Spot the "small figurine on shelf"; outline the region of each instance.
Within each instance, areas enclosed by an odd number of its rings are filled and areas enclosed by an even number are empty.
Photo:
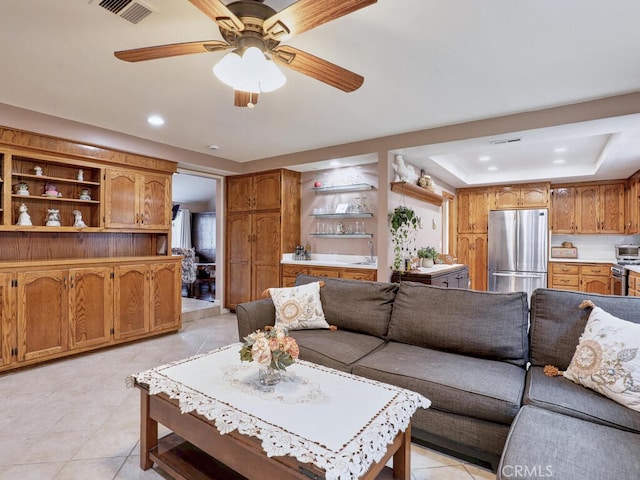
[[[77,228],[82,228],[87,227],[87,226],[83,220],[81,211],[77,210],[73,210],[74,218],[74,222],[73,226]]]
[[[91,200],[90,192],[89,189],[83,189],[80,191],[79,198],[81,200]]]
[[[23,182],[21,182],[14,186],[15,192],[17,195],[28,196],[30,195],[29,190],[29,185]]]
[[[433,190],[433,181],[431,176],[427,174],[424,170],[421,170],[421,172],[420,176],[418,180],[418,185],[423,188],[430,190]]]
[[[59,209],[48,209],[47,217],[46,226],[57,226],[57,227],[61,226],[60,222],[60,218]]]
[[[84,177],[84,174],[83,169],[79,169],[77,173],[77,180],[79,181],[83,181]]]
[[[23,203],[19,206],[19,216],[16,225],[23,226],[31,226],[33,225],[31,221],[30,215],[28,214],[28,210],[27,206]]]
[[[41,176],[43,175],[43,171],[41,167],[40,166],[36,166],[35,165],[34,170],[36,176]]]
[[[57,187],[53,184],[46,184],[45,189],[44,196],[55,197],[61,197],[62,195],[61,193],[57,191]]]

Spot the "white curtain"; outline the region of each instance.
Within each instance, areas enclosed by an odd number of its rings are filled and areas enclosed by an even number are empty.
[[[180,209],[172,223],[172,248],[181,248],[188,249],[192,248],[191,235],[191,212],[187,209]]]

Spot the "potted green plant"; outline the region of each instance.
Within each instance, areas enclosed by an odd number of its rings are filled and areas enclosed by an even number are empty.
[[[411,207],[403,206],[398,206],[389,215],[390,230],[394,253],[394,260],[392,270],[400,272],[405,269],[405,259],[409,257],[412,245],[415,241],[418,229],[421,228],[421,220]]]
[[[438,255],[438,251],[434,247],[428,246],[427,247],[423,247],[419,249],[417,253],[419,258],[421,259],[421,266],[427,268],[433,267],[435,261]]]

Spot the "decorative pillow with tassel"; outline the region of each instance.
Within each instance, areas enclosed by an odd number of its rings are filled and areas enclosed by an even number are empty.
[[[579,308],[593,308],[572,359],[566,371],[562,372],[552,366],[545,366],[545,374],[552,376],[560,375],[597,392],[627,407],[640,412],[640,341],[640,325],[616,317],[595,306],[590,300],[585,300]]]
[[[317,329],[328,329],[330,327],[325,318],[320,298],[320,288],[325,282],[315,282],[295,287],[277,288],[270,288],[264,293],[269,295],[274,303],[276,314],[275,325],[284,327],[288,330]]]

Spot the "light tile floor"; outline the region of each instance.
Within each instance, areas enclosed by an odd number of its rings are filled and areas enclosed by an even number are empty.
[[[0,480],[63,480],[88,479],[95,480],[164,479],[169,478],[155,467],[145,472],[139,468],[139,390],[124,387],[127,375],[238,341],[235,314],[224,314],[186,322],[179,333],[111,348],[0,375]],[[492,472],[431,450],[414,445],[412,449],[412,480],[481,480],[496,479]]]

